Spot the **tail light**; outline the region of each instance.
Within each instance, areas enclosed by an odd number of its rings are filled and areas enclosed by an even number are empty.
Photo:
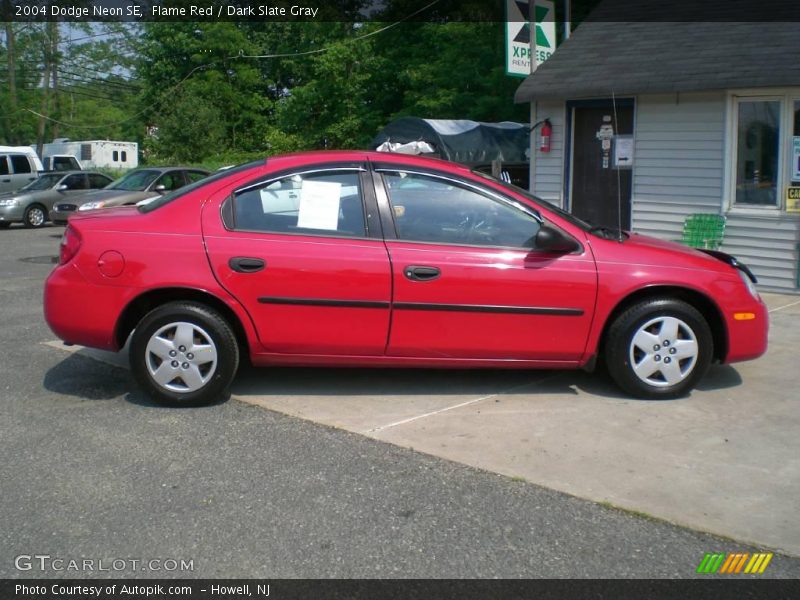
[[[63,265],[70,261],[77,253],[81,245],[82,240],[79,233],[72,226],[68,225],[65,230],[60,243],[59,264]]]

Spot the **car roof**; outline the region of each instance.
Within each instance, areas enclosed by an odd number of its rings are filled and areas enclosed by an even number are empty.
[[[206,169],[201,167],[181,166],[172,166],[168,167],[154,166],[142,166],[128,172],[149,170],[165,172],[180,170],[184,170],[197,171],[209,173],[211,172]]]
[[[111,178],[111,177],[105,174],[98,171],[85,170],[79,169],[75,169],[73,170],[56,170],[42,171],[40,175],[55,175],[66,176],[76,174],[89,174],[100,175]]]
[[[379,163],[394,163],[417,166],[457,172],[470,172],[469,168],[460,164],[437,158],[387,152],[349,150],[319,150],[270,156],[266,158],[266,164],[275,167],[284,165],[289,167],[295,164],[300,165],[310,162],[317,162],[313,159],[318,159],[318,162],[360,162],[367,161]]]

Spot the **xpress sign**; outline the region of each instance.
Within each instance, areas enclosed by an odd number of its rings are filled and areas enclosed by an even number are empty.
[[[531,64],[531,24],[529,20],[530,10],[528,0],[506,0],[506,73],[509,75],[525,77],[534,71],[536,66],[546,60],[552,55],[556,48],[555,9],[552,0],[535,0],[535,34],[536,60],[532,69]]]

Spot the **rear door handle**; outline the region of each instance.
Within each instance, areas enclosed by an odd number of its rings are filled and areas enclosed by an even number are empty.
[[[241,273],[253,273],[261,271],[267,266],[263,259],[247,257],[232,257],[228,263],[230,268],[234,271]]]
[[[429,281],[437,279],[441,273],[440,269],[436,267],[426,266],[418,266],[410,265],[404,268],[404,273],[405,277],[413,281]]]

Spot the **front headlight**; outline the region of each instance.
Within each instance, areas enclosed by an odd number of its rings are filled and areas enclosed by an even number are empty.
[[[738,274],[747,288],[749,292],[755,299],[759,299],[760,297],[755,285],[750,278],[745,272],[740,269],[737,269]]]
[[[17,205],[18,203],[18,199],[14,198],[9,198],[11,199],[6,199],[0,200],[0,206],[3,207],[12,207]]]
[[[102,208],[106,205],[105,201],[92,201],[94,202],[89,202],[82,205],[78,208],[79,211],[83,211],[97,209]]]

